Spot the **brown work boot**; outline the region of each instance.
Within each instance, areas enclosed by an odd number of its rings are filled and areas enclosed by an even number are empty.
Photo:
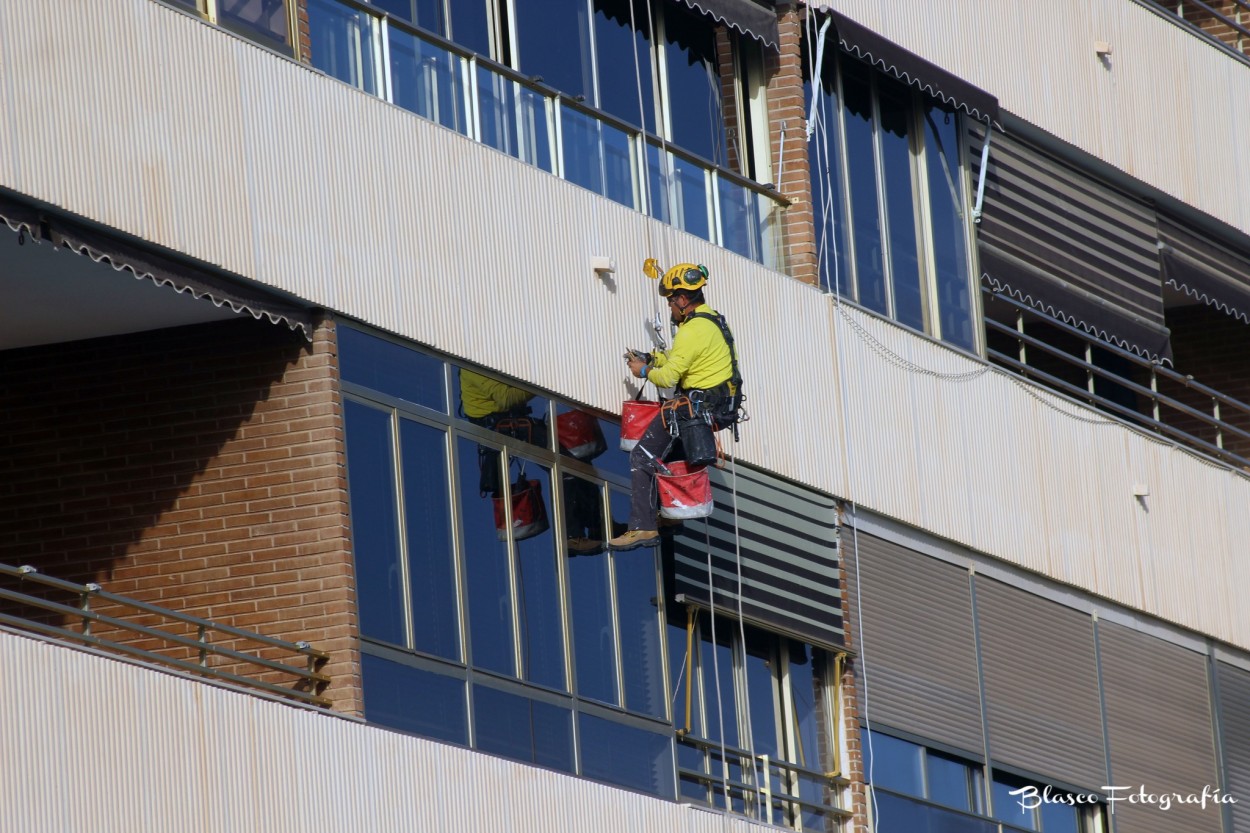
[[[624,533],[612,539],[608,543],[609,550],[618,551],[630,550],[641,547],[655,547],[659,541],[659,533],[655,530],[629,530]]]

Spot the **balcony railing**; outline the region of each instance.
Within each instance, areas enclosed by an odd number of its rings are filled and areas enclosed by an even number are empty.
[[[1012,298],[986,290],[987,356],[993,361],[1142,428],[1236,467],[1250,469],[1250,406],[1188,376],[1093,337],[1082,330],[1039,313]],[[1030,323],[1045,324],[1048,338],[1028,333]],[[1004,323],[1004,318],[1003,309],[1008,310],[1012,323]],[[991,318],[991,305],[997,310]]]
[[[331,705],[321,694],[330,680],[320,673],[329,656],[304,642],[292,643],[201,619],[104,591],[98,584],[77,584],[40,574],[35,568],[0,564],[0,624],[49,636],[223,682],[317,706]],[[282,661],[294,658],[300,665]]]
[[[1180,18],[1195,34],[1220,44],[1242,55],[1250,56],[1250,4],[1244,0],[1150,0],[1143,0],[1148,4]]]
[[[309,0],[311,57],[313,65],[329,75],[520,160],[772,268],[782,268],[781,213],[787,203],[773,189],[701,159],[542,83],[356,0]]]
[[[846,779],[815,771],[764,755],[753,755],[746,750],[686,734],[678,736],[678,746],[697,752],[701,762],[699,769],[678,765],[678,775],[683,783],[707,792],[706,803],[723,807],[728,799],[736,812],[780,826],[794,827],[806,830],[839,829],[839,822],[850,817],[851,813],[837,806],[839,791],[849,783]],[[687,788],[681,793],[684,799],[694,798]]]

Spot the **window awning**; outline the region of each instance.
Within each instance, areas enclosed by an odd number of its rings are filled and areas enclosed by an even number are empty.
[[[284,324],[293,330],[299,329],[310,342],[314,331],[310,311],[264,290],[250,288],[243,283],[126,242],[105,232],[95,230],[59,216],[48,214],[21,202],[0,196],[0,221],[16,232],[52,242],[57,247],[64,247],[100,263],[107,263],[117,270],[130,272],[136,279],[149,280],[156,285],[170,288],[179,293],[189,293],[196,299],[206,299],[218,307],[227,306],[237,313],[246,313],[259,320],[265,318],[276,324]]]
[[[1164,284],[1180,291],[1194,299],[1250,324],[1250,260],[1224,247],[1161,216],[1159,220],[1160,241],[1159,246]]]
[[[1131,315],[1096,296],[1057,278],[1040,272],[1029,264],[982,241],[978,248],[982,272],[982,283],[990,292],[1002,294],[1013,298],[1045,315],[1074,326],[1100,339],[1151,360],[1170,364],[1172,359],[1169,330],[1154,323]]]
[[[832,16],[841,47],[849,53],[877,67],[886,73],[968,114],[979,121],[992,123],[1000,127],[998,101],[996,97],[913,53],[831,8],[828,3],[811,3],[813,7],[828,13]]]
[[[676,0],[694,11],[707,15],[724,24],[775,49],[779,44],[777,17],[775,10],[748,0]]]

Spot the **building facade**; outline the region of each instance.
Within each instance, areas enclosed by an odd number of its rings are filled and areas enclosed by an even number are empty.
[[[0,343],[6,446],[0,536],[0,754],[9,764],[1,829],[361,829],[975,831],[1250,831],[1250,617],[1242,603],[1250,535],[1250,217],[1245,13],[1238,2],[1182,9],[1140,0],[1011,6],[710,0],[121,0],[108,4],[0,2],[0,273],[9,303]],[[716,510],[647,550],[606,551],[629,513],[629,460],[618,449],[620,403],[643,395],[619,355],[672,340],[643,258],[706,264],[711,304],[729,317],[740,353],[750,417],[712,477]]]

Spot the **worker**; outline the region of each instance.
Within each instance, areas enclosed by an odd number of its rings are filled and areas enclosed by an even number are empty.
[[[738,376],[732,337],[723,319],[706,302],[703,290],[708,278],[707,267],[686,263],[670,268],[660,279],[659,292],[668,302],[671,320],[678,326],[671,350],[646,354],[629,350],[625,355],[632,376],[652,382],[657,388],[676,387],[678,397],[688,397],[697,412],[710,414],[717,428],[731,425],[738,407],[741,380]],[[630,454],[632,496],[628,530],[608,542],[612,550],[623,550],[654,546],[658,543],[655,476],[660,464],[673,447],[675,438],[661,416],[657,415],[648,426]]]
[[[535,394],[464,368],[460,372],[461,410],[466,419],[478,425],[530,444],[546,448],[549,440],[547,421],[540,416],[533,415],[531,403]],[[567,554],[571,556],[596,554],[603,551],[603,525],[599,491],[592,483],[565,473],[563,479]],[[496,449],[478,444],[480,495],[497,499],[502,498],[504,485],[499,453]],[[561,453],[574,458],[572,451],[561,445]]]

